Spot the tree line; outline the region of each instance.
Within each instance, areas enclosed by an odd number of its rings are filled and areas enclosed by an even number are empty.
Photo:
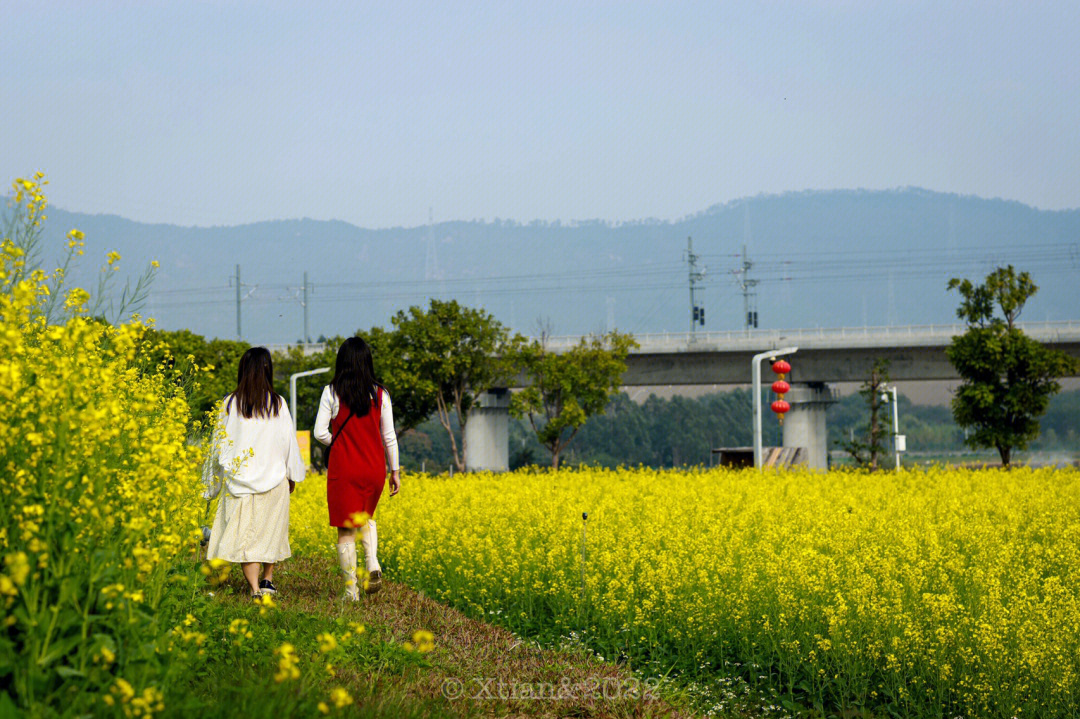
[[[540,446],[546,449],[554,469],[588,418],[603,411],[618,390],[627,355],[636,344],[632,336],[615,331],[583,338],[575,345],[557,353],[548,348],[546,335],[532,341],[512,332],[484,310],[465,307],[454,301],[431,300],[428,307],[413,306],[392,316],[390,328],[376,327],[354,333],[372,345],[376,375],[393,398],[395,427],[400,437],[407,437],[414,428],[434,417],[443,431],[449,461],[461,472],[468,466],[464,429],[481,395],[494,387],[523,386],[512,398],[510,412],[515,418],[527,422]],[[212,411],[218,401],[234,388],[239,358],[249,345],[240,341],[208,340],[187,330],[150,332],[150,344],[155,347],[151,361],[169,363],[190,371],[189,401],[198,416]],[[327,339],[321,351],[308,355],[300,345],[274,356],[276,382],[284,395],[290,375],[321,367],[333,368],[342,337]],[[322,387],[333,374],[305,378],[297,384],[297,427],[313,427]]]
[[[548,462],[557,469],[565,460],[576,464],[674,466],[710,463],[715,448],[751,445],[750,393],[744,389],[695,399],[649,397],[640,405],[618,391],[627,355],[636,344],[632,336],[616,332],[584,338],[568,351],[551,352],[545,335],[532,341],[512,332],[484,311],[461,306],[455,301],[431,300],[429,306],[403,309],[391,318],[391,326],[356,331],[374,348],[377,375],[390,391],[404,460],[420,466],[467,468],[464,428],[480,395],[489,388],[517,386],[511,400],[511,465]],[[1080,409],[1080,395],[1064,395],[1049,418],[1040,422],[1060,388],[1057,378],[1075,370],[1076,360],[1026,337],[1015,324],[1027,300],[1038,290],[1029,275],[1010,266],[996,269],[980,284],[954,278],[947,287],[958,290],[962,299],[957,314],[969,326],[945,351],[962,379],[948,409],[914,406],[901,397],[901,434],[907,435],[912,450],[952,452],[962,447],[995,449],[1006,467],[1014,452],[1036,443],[1045,422],[1048,436],[1037,446],[1053,449],[1076,439],[1075,417]],[[877,362],[856,398],[843,400],[829,413],[830,447],[845,453],[857,465],[875,468],[888,453],[892,430],[885,390],[890,381],[888,363]],[[238,359],[248,345],[236,341],[204,339],[188,330],[154,333],[161,361],[182,363],[196,371],[189,398],[197,413],[205,412],[233,388]],[[276,380],[285,388],[290,374],[334,365],[341,338],[332,338],[317,353],[307,354],[298,346],[275,356]],[[312,427],[322,387],[329,375],[303,380],[298,386],[297,426]],[[779,429],[766,421],[765,444],[780,444]]]
[[[752,392],[742,388],[695,397],[659,397],[654,394],[642,400],[622,391],[612,398],[605,412],[590,417],[563,459],[564,464],[611,467],[644,465],[652,467],[707,466],[718,460],[712,450],[724,447],[745,447],[751,444]],[[927,461],[953,456],[968,456],[972,449],[965,442],[965,430],[956,423],[948,405],[920,405],[899,394],[899,431],[906,436],[909,453]],[[1061,393],[1053,398],[1040,422],[1042,434],[1027,447],[1033,451],[1074,454],[1080,451],[1080,389]],[[858,392],[841,398],[827,409],[828,444],[833,465],[854,463],[845,446],[864,432],[868,421],[867,401]],[[399,438],[402,461],[411,469],[446,472],[450,465],[448,441],[438,421],[432,418]],[[546,451],[525,421],[512,420],[509,430],[510,468],[545,463]],[[891,466],[891,408],[886,408],[887,425],[879,451],[879,466]],[[781,443],[781,427],[770,415],[763,424],[763,444],[774,447]]]

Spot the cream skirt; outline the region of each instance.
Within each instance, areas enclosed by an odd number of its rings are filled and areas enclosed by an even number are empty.
[[[234,496],[223,490],[218,506],[210,537],[207,559],[217,558],[236,563],[274,563],[290,557],[291,553],[288,539],[289,521],[289,500],[288,481],[283,479],[277,487],[264,493]]]

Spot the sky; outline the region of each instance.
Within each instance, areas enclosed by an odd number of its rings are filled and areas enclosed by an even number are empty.
[[[418,226],[434,220],[675,219],[739,197],[806,189],[922,187],[926,189],[1016,200],[1045,210],[1080,207],[1080,3],[1070,2],[813,2],[385,2],[0,2],[5,29],[0,100],[9,124],[0,145],[0,174],[11,177],[46,171],[51,203],[72,211],[115,214],[139,221],[207,226],[290,218],[338,219],[366,227]]]

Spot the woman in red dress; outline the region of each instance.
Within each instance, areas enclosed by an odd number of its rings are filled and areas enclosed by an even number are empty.
[[[386,389],[375,380],[371,349],[363,339],[353,337],[346,340],[339,349],[333,381],[323,391],[314,429],[314,437],[327,446],[327,494],[330,525],[338,528],[337,551],[346,584],[346,599],[358,600],[356,536],[358,529],[364,553],[367,578],[364,585],[366,593],[373,594],[381,588],[381,569],[377,557],[377,533],[374,514],[385,483],[388,464],[390,469],[390,494],[395,496],[401,487],[397,444],[390,399]]]

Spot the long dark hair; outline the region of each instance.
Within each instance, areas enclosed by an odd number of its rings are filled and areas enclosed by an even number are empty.
[[[233,400],[236,400],[239,412],[245,418],[277,416],[283,399],[273,391],[273,371],[271,354],[265,347],[252,347],[243,354],[239,363],[236,389],[230,396],[226,405],[226,411],[230,410]]]
[[[330,384],[337,397],[357,416],[364,416],[369,412],[376,395],[376,389],[379,385],[375,377],[371,348],[362,338],[352,337],[344,341],[338,351],[334,377]]]

